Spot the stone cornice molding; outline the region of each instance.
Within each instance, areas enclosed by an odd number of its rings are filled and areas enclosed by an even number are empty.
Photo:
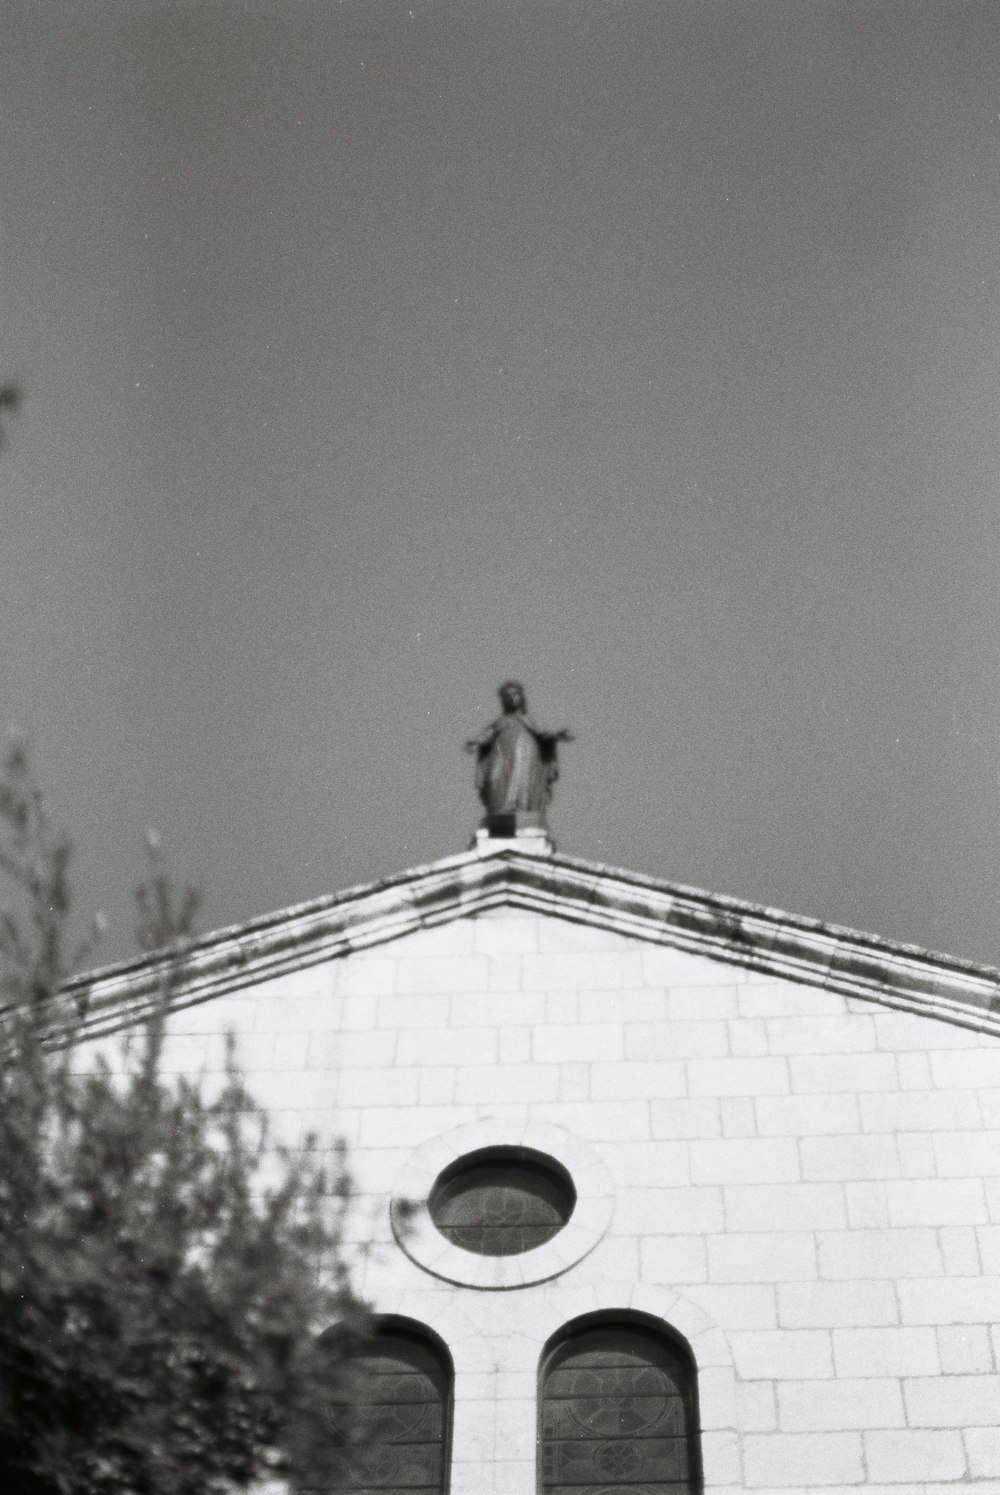
[[[153,955],[74,978],[63,989],[94,1035],[128,1025],[154,1007],[168,983],[171,1006],[187,1005],[459,918],[508,907],[551,915],[652,943],[1000,1036],[1000,970],[724,896],[558,854],[543,857],[522,852],[508,842],[487,853],[476,850],[224,929],[196,940],[183,950]]]

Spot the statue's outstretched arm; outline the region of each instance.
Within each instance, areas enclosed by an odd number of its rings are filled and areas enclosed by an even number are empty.
[[[464,745],[464,751],[468,753],[477,752],[481,753],[487,751],[492,745],[497,735],[497,723],[492,723],[475,737],[466,741]]]

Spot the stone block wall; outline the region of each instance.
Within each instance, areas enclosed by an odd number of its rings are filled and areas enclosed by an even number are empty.
[[[377,1308],[426,1323],[447,1342],[456,1367],[452,1495],[527,1495],[534,1491],[537,1365],[547,1339],[573,1317],[600,1309],[639,1308],[668,1322],[690,1342],[698,1365],[706,1491],[908,1491],[932,1495],[964,1485],[1000,1492],[1000,1038],[543,915],[503,910],[449,922],[175,1013],[165,1062],[186,1072],[220,1065],[224,1030],[233,1029],[254,1092],[293,1144],[310,1131],[346,1139],[360,1195],[354,1233],[375,1243],[362,1283]],[[492,1140],[504,1126],[516,1143],[528,1127],[556,1127],[600,1158],[613,1181],[610,1224],[584,1257],[543,1283],[495,1291],[434,1277],[399,1248],[389,1228],[389,1198],[406,1191],[420,1148],[461,1127],[464,1151],[479,1125]]]

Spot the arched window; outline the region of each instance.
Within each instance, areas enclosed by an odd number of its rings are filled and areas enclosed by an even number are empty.
[[[667,1334],[638,1321],[619,1319],[593,1322],[561,1334],[543,1359],[540,1404],[539,1489],[546,1495],[694,1495],[701,1490],[694,1365],[687,1348]]]
[[[453,1371],[447,1351],[430,1333],[406,1321],[384,1320],[360,1352],[352,1357],[349,1373],[355,1411],[353,1446],[347,1457],[347,1471],[339,1467],[336,1479],[323,1487],[323,1495],[431,1495],[445,1495],[447,1484]],[[319,1495],[320,1486],[309,1485]]]

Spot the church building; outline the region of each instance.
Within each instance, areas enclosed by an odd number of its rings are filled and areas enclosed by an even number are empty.
[[[180,1073],[221,1068],[229,1031],[250,1088],[291,1144],[310,1131],[346,1140],[357,1194],[358,1287],[379,1317],[373,1365],[387,1411],[360,1495],[735,1495],[740,1492],[1000,1491],[1000,971],[556,852],[544,821],[559,734],[541,734],[526,717],[522,693],[473,745],[486,817],[470,851],[200,938],[182,959],[164,1066]],[[97,1037],[146,1008],[164,968],[155,955],[90,978],[89,1020]]]

